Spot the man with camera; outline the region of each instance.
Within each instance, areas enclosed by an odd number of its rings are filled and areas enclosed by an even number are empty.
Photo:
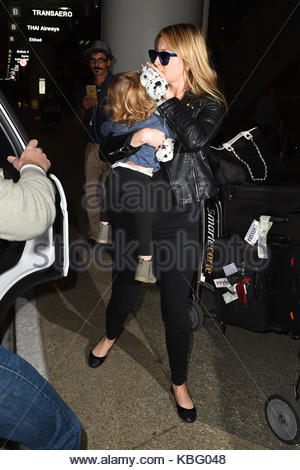
[[[104,41],[96,40],[84,53],[84,57],[88,62],[89,68],[92,74],[91,80],[85,85],[81,87],[76,99],[76,106],[79,118],[83,124],[87,140],[87,144],[84,157],[85,177],[85,207],[87,211],[89,227],[88,233],[89,245],[94,246],[97,238],[100,216],[100,200],[106,178],[110,170],[110,165],[100,160],[98,155],[99,145],[103,137],[100,131],[101,125],[107,118],[104,109],[107,87],[113,76],[109,70],[111,63],[113,57],[107,45]]]

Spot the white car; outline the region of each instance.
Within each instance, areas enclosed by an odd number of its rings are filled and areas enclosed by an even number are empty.
[[[43,234],[35,239],[24,242],[12,242],[0,239],[0,329],[5,319],[6,314],[17,298],[25,291],[37,284],[62,277],[67,275],[69,267],[69,248],[67,203],[62,185],[55,175],[51,174],[49,176],[56,190],[56,218],[53,225]],[[26,134],[2,92],[0,90],[0,166],[3,170],[5,178],[18,179],[19,174],[6,159],[8,155],[20,156],[29,140]]]

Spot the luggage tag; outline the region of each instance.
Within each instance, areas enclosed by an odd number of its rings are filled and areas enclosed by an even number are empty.
[[[258,240],[259,234],[260,222],[254,219],[248,230],[246,235],[244,238],[245,241],[251,245],[254,246]]]
[[[235,263],[231,263],[231,264],[224,266],[223,268],[227,281],[227,285],[225,286],[228,290],[229,291],[223,294],[222,295],[224,300],[226,304],[230,303],[238,299],[238,295],[236,291],[235,284],[235,279],[243,278],[241,271],[238,271],[237,267],[236,267]]]
[[[225,302],[227,304],[238,299],[238,294],[235,292],[227,291],[229,292],[227,292],[223,294],[222,295]]]
[[[258,237],[258,257],[262,259],[267,259],[268,257],[267,242],[267,235],[272,225],[270,221],[271,216],[267,216],[264,215],[260,216],[260,225]]]
[[[251,280],[251,278],[246,278],[241,281],[237,283],[235,287],[238,298],[238,303],[241,305],[245,305],[246,307],[247,299],[247,287],[249,283]]]
[[[228,288],[228,290],[231,286],[227,278],[217,278],[219,279],[214,279],[214,283],[217,289],[218,288]]]
[[[232,274],[227,277],[228,280],[231,285],[232,286],[233,286],[240,282],[244,279],[244,275],[242,271],[241,272],[240,270],[235,273]]]
[[[224,266],[223,265],[223,270],[225,274],[226,277],[229,278],[227,277],[237,272],[238,271],[236,266],[235,263],[231,263],[231,264]]]
[[[234,262],[230,264],[223,267],[223,268],[225,275],[229,282],[231,286],[234,286],[237,282],[241,281],[244,277],[242,270],[238,270]]]
[[[229,291],[223,294],[223,298],[226,304],[230,303],[238,299],[238,303],[241,305],[247,306],[247,288],[251,279],[252,278],[246,278],[244,279],[233,286],[231,286]]]

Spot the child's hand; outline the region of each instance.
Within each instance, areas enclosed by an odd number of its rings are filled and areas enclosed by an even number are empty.
[[[140,76],[140,80],[141,84],[145,87],[147,95],[156,102],[157,106],[163,103],[165,100],[163,97],[168,89],[168,84],[166,80],[161,76],[151,67],[147,66],[143,66],[142,71]]]

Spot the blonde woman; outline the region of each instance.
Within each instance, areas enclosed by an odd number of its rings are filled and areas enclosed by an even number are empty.
[[[217,87],[216,75],[209,62],[205,41],[198,27],[190,24],[177,24],[161,29],[155,40],[155,49],[148,51],[151,63],[147,64],[168,82],[168,88],[164,95],[165,101],[158,106],[158,111],[175,134],[174,159],[162,164],[156,180],[166,189],[157,196],[152,232],[157,248],[155,255],[155,261],[161,296],[161,306],[166,336],[172,383],[171,390],[174,396],[178,414],[181,419],[190,423],[196,419],[196,410],[187,385],[187,367],[190,338],[190,328],[188,314],[188,304],[193,276],[197,266],[197,255],[196,248],[199,243],[199,221],[197,208],[201,200],[215,194],[216,188],[211,171],[206,159],[206,153],[212,139],[223,118],[226,107],[225,99]],[[103,363],[118,336],[128,315],[132,310],[136,301],[139,287],[134,280],[134,270],[128,264],[122,271],[115,269],[113,276],[112,296],[107,307],[106,334],[90,353],[90,361],[96,367]],[[115,137],[107,137],[101,148],[101,157],[111,162],[134,154],[141,145],[146,144],[158,149],[164,139],[164,134],[158,129],[144,128],[135,132]],[[127,244],[131,239],[130,229],[126,223],[126,216],[121,219],[117,215],[113,222],[116,228],[121,228],[127,233]],[[167,266],[165,250],[159,250],[161,245],[170,247],[173,259]],[[166,205],[165,194],[169,196]]]

